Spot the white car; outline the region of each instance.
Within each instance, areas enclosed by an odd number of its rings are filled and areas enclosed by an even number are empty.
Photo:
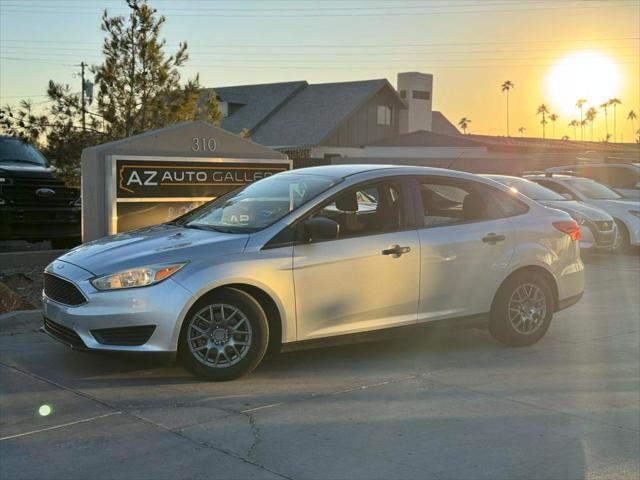
[[[562,195],[566,198],[583,202],[601,209],[610,214],[616,221],[618,233],[615,249],[621,251],[627,250],[629,246],[640,246],[640,202],[636,200],[626,199],[610,188],[593,180],[586,178],[548,173],[544,175],[526,175],[525,178],[533,181]]]
[[[632,163],[583,163],[549,168],[546,172],[563,173],[592,179],[613,189],[625,198],[640,200],[640,165]]]
[[[600,249],[609,250],[614,247],[617,235],[617,230],[614,218],[602,209],[577,201],[568,199],[548,188],[524,178],[504,175],[482,175],[514,189],[545,206],[558,209],[566,212],[580,225],[580,247],[584,250]]]
[[[293,349],[337,340],[341,336],[379,331],[384,339],[390,334],[385,329],[438,321],[486,326],[497,340],[511,346],[531,345],[545,336],[554,312],[576,303],[583,293],[585,279],[579,246],[580,227],[567,213],[545,207],[497,183],[472,174],[429,168],[368,165],[347,165],[310,168],[279,173],[221,197],[169,223],[101,239],[69,251],[46,268],[44,279],[44,331],[74,349],[176,353],[190,371],[212,380],[228,380],[246,374],[259,364],[267,349]]]

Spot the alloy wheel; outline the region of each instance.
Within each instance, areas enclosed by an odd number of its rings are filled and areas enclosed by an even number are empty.
[[[518,333],[527,335],[535,332],[543,325],[547,312],[547,303],[543,290],[536,285],[531,283],[527,283],[519,286],[514,290],[509,300],[508,309],[509,320],[512,326]]]
[[[206,306],[199,311],[190,319],[187,329],[187,343],[191,353],[198,361],[208,367],[215,368],[225,368],[235,365],[245,357],[250,348],[253,334],[250,322],[242,311],[232,305],[217,303]]]

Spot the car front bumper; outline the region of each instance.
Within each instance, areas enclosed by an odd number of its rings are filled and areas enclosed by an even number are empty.
[[[193,294],[170,278],[158,284],[147,287],[109,291],[98,291],[89,283],[92,276],[89,272],[65,262],[55,261],[47,270],[74,284],[83,294],[87,300],[84,304],[76,306],[65,305],[54,300],[43,294],[43,308],[45,320],[44,330],[50,335],[71,347],[80,349],[137,352],[175,352],[184,311],[191,300]],[[131,335],[122,337],[122,331],[145,332],[149,333],[148,340],[139,345],[131,344]],[[73,333],[82,341],[74,346],[72,341]],[[110,332],[111,336],[104,335],[105,331]]]

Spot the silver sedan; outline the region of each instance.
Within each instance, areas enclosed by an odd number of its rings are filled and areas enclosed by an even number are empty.
[[[544,336],[554,312],[576,303],[584,291],[584,273],[579,251],[580,228],[568,214],[545,207],[489,179],[456,171],[415,167],[344,165],[289,171],[259,181],[217,199],[169,223],[109,237],[80,246],[54,261],[46,268],[44,292],[44,331],[72,348],[111,351],[166,352],[177,354],[189,371],[212,380],[230,380],[252,371],[260,362],[268,349],[288,349],[353,338],[372,331],[387,336],[390,329],[440,321],[486,327],[499,342],[514,346],[532,345]]]

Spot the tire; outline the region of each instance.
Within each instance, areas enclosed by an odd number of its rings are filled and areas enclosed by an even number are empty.
[[[617,232],[616,239],[614,243],[613,252],[616,253],[625,253],[629,251],[630,247],[630,238],[629,233],[624,223],[618,220],[615,220],[617,228]]]
[[[496,340],[506,345],[516,347],[533,345],[543,337],[548,329],[553,315],[554,305],[552,290],[546,279],[536,272],[522,272],[506,280],[497,293],[493,303],[490,315],[489,331]],[[527,293],[531,298],[525,300]]]
[[[249,373],[255,369],[264,357],[269,339],[269,329],[266,315],[259,303],[251,296],[243,291],[231,288],[223,288],[205,296],[196,302],[187,314],[183,322],[178,347],[179,357],[185,368],[195,375],[211,381],[227,381],[236,379]]]

